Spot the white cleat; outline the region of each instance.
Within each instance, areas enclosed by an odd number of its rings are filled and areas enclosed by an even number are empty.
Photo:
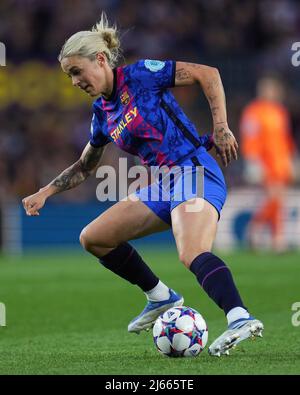
[[[213,356],[229,355],[229,350],[235,348],[238,343],[249,338],[262,337],[262,332],[264,328],[262,322],[252,317],[246,319],[241,319],[234,322],[229,325],[228,329],[211,344],[208,350],[209,354]]]
[[[139,334],[142,330],[148,331],[153,327],[156,320],[159,316],[161,314],[170,308],[183,305],[184,300],[183,297],[171,289],[169,289],[169,299],[162,301],[158,302],[148,301],[148,302],[142,313],[131,321],[128,326],[128,332],[135,333]]]

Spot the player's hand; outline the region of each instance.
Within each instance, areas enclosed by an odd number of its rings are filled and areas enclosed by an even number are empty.
[[[44,206],[46,199],[47,198],[43,192],[40,191],[23,199],[22,202],[27,215],[30,216],[38,216],[39,214],[39,210]]]
[[[221,157],[222,162],[225,167],[231,162],[232,158],[236,160],[239,158],[237,153],[238,149],[238,144],[233,134],[229,128],[226,124],[222,124],[214,128],[213,139],[214,143],[217,153],[217,155]]]

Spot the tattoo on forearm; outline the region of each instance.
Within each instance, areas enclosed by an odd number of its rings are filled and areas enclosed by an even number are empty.
[[[88,173],[83,171],[82,164],[78,161],[59,175],[57,178],[52,181],[51,185],[54,185],[60,192],[66,190],[73,188],[81,183],[87,178],[88,174]]]
[[[218,109],[219,111],[219,107],[211,107],[212,114],[213,116],[217,115]]]
[[[82,183],[95,169],[101,157],[102,153],[102,149],[96,149],[91,147],[85,154],[83,158],[80,159],[71,166],[64,171],[56,178],[51,182],[51,185],[54,185],[58,190],[60,192],[71,189]]]
[[[212,72],[210,67],[204,65],[185,62],[183,66],[178,69],[175,76],[176,80],[179,84],[183,83],[191,83],[197,80],[201,85],[205,95],[206,96],[210,106],[215,125],[220,124],[226,123],[226,100],[223,85],[219,74],[217,71],[216,73]],[[197,78],[198,73],[195,71],[198,70],[201,77]]]
[[[220,78],[212,78],[207,84],[205,88],[206,92],[207,98],[209,102],[213,118],[214,117],[216,117],[219,113],[220,109],[220,105],[224,109],[226,109],[226,101],[225,94],[222,82],[221,82]],[[216,122],[215,123],[215,124],[219,124],[226,123],[226,119],[224,119],[224,120]],[[225,111],[224,117],[226,118],[226,113]]]
[[[85,154],[83,159],[82,160],[83,168],[90,172],[93,171],[98,164],[102,155],[103,151],[103,148],[96,148],[90,147]]]
[[[219,79],[214,78],[212,79],[208,82],[207,87],[208,92],[213,92],[217,89],[219,89],[220,83]]]

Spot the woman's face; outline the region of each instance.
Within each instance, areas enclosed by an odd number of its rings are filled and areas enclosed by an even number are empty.
[[[112,87],[108,80],[108,70],[111,70],[108,65],[105,58],[103,54],[98,54],[96,59],[92,61],[88,58],[79,56],[73,56],[67,57],[62,59],[61,64],[62,69],[72,80],[73,86],[80,88],[93,97],[103,94],[108,97],[112,91]]]

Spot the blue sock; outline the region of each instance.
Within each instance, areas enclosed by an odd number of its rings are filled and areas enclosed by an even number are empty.
[[[128,243],[121,243],[118,247],[99,259],[100,263],[108,269],[133,284],[137,285],[145,292],[149,291],[155,287],[159,283],[159,278],[156,276],[142,259],[135,249]]]
[[[210,252],[205,252],[196,257],[191,264],[190,269],[196,276],[198,281],[210,298],[227,314],[232,308],[239,307],[245,308],[247,310],[242,301],[238,291],[234,283],[230,270],[222,260]]]

